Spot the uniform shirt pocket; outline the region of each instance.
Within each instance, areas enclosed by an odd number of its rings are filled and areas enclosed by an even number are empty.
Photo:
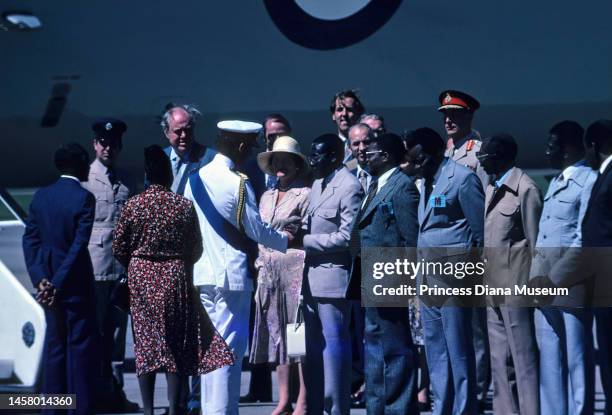
[[[553,216],[558,219],[564,220],[577,219],[577,205],[574,199],[566,197],[560,197],[555,199],[555,203],[556,202],[551,210]]]
[[[319,209],[315,211],[316,216],[318,216],[327,220],[333,221],[336,217],[338,212],[336,209]]]

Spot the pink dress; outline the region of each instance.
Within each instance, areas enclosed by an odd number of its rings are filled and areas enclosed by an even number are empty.
[[[251,363],[263,363],[288,364],[289,360],[286,350],[286,325],[293,321],[301,290],[305,253],[300,249],[289,249],[284,254],[259,245],[259,256],[255,264],[258,270],[257,289],[255,295],[255,320],[253,340],[250,357]],[[280,220],[293,216],[304,218],[308,204],[309,187],[296,187],[288,190],[281,201],[277,204],[279,191],[275,189],[266,191],[262,196],[260,202],[260,214],[263,221],[274,226],[278,224]]]

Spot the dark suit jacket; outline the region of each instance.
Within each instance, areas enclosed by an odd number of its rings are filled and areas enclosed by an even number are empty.
[[[189,176],[211,161],[216,153],[216,151],[196,142],[193,142],[191,150],[189,154],[189,162],[185,169],[178,187],[176,193],[182,195],[184,194],[185,187]],[[164,149],[169,158],[173,148],[169,146]]]
[[[587,209],[582,224],[582,241],[583,247],[612,247],[612,162],[607,167],[603,174],[599,175],[593,186]]]
[[[603,174],[599,175],[593,186],[587,209],[582,224],[582,240],[587,268],[591,267],[591,273],[595,275],[593,294],[593,301],[595,305],[606,306],[612,306],[612,278],[610,274],[612,267],[612,165],[610,162]]]
[[[417,216],[419,200],[419,193],[412,179],[401,171],[397,169],[389,178],[383,188],[378,191],[361,217],[358,223],[353,222],[352,226],[359,226],[361,247],[416,247],[419,229]],[[359,259],[354,256],[348,291],[354,292],[355,288],[360,286],[361,278]]]
[[[58,290],[58,299],[62,301],[74,301],[93,299],[94,276],[88,246],[94,220],[95,198],[75,180],[68,178],[61,178],[53,184],[37,191],[30,205],[30,210],[23,239],[23,247],[26,264],[32,283],[36,287],[43,278],[48,278]]]

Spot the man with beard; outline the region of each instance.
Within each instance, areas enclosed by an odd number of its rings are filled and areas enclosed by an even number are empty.
[[[105,412],[134,412],[138,410],[138,404],[128,401],[123,390],[123,381],[122,368],[125,355],[125,340],[128,314],[111,304],[111,294],[116,283],[125,270],[114,257],[112,251],[112,242],[116,225],[123,205],[132,193],[134,186],[128,183],[126,175],[118,170],[116,162],[122,148],[122,136],[127,129],[126,124],[120,120],[109,118],[103,118],[95,121],[91,126],[94,133],[93,146],[96,157],[90,166],[88,179],[81,184],[96,197],[95,215],[91,237],[88,246],[94,271],[96,300],[96,313],[101,335],[102,366],[101,371],[101,385],[98,389],[98,409]]]
[[[357,95],[356,91],[352,90],[345,90],[335,94],[331,100],[330,109],[332,120],[337,125],[337,134],[344,144],[344,152],[343,163],[348,162],[352,157],[351,151],[349,147],[348,134],[350,127],[357,123],[361,115],[364,113],[365,109]]]
[[[606,413],[610,413],[612,409],[612,344],[610,330],[612,326],[612,291],[610,273],[612,266],[610,251],[612,242],[612,120],[599,120],[590,125],[587,129],[585,136],[586,158],[588,163],[592,168],[597,170],[598,176],[593,186],[587,208],[582,225],[582,237],[583,247],[595,252],[587,252],[587,257],[591,257],[590,265],[595,267],[595,274],[593,302],[601,307],[595,308],[595,317],[597,329],[597,341],[600,353],[599,362],[603,389],[606,400]]]
[[[306,332],[306,348],[305,379],[307,394],[307,408],[309,413],[318,414],[326,413],[348,415],[350,390],[351,350],[349,326],[350,314],[350,304],[346,297],[351,260],[349,250],[350,228],[363,196],[363,192],[357,178],[342,164],[345,146],[341,139],[335,134],[326,134],[314,139],[309,160],[315,178],[309,198],[309,206],[302,230],[301,240],[306,252],[303,286]]]

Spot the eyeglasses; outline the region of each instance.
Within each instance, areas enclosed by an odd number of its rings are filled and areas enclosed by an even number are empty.
[[[372,151],[367,151],[366,150],[365,155],[368,156],[379,153],[383,153],[386,151],[380,150],[374,150]]]
[[[481,162],[484,160],[497,156],[497,154],[495,153],[487,153],[477,152],[476,154],[476,158]]]

